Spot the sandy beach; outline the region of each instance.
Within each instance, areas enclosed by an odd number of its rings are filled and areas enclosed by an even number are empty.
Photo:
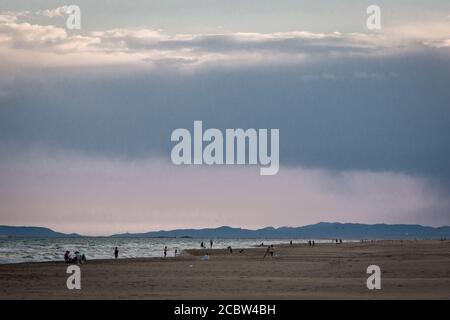
[[[378,241],[362,243],[323,244],[312,247],[302,244],[275,246],[275,258],[262,259],[266,248],[245,249],[241,252],[235,248],[231,254],[224,250],[207,250],[210,255],[210,261],[202,261],[203,250],[189,250],[177,257],[161,258],[105,260],[89,261],[81,266],[81,290],[68,290],[66,286],[66,264],[62,262],[31,263],[0,265],[0,299],[450,299],[450,241]],[[368,290],[366,286],[366,268],[371,264],[379,265],[382,273],[381,290]]]

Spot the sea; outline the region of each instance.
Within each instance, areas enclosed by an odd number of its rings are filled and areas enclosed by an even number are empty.
[[[108,259],[113,258],[114,248],[119,247],[119,258],[162,257],[165,245],[168,249],[167,257],[174,257],[176,248],[179,254],[182,250],[200,248],[200,243],[203,241],[206,247],[210,246],[209,239],[183,238],[123,238],[101,237],[79,237],[75,238],[0,238],[0,264],[22,263],[29,262],[64,261],[64,254],[67,249],[71,252],[78,251],[86,256],[87,260],[102,259]],[[292,239],[266,239],[262,238],[256,239],[240,239],[213,239],[213,248],[226,248],[230,246],[233,248],[250,248],[264,244],[264,245],[288,243]],[[293,239],[293,243],[307,243],[309,239]],[[330,243],[331,240],[316,239],[315,243]]]

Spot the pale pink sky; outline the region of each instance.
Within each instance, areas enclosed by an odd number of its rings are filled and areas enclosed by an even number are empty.
[[[439,225],[448,223],[446,216],[440,214],[450,207],[450,201],[431,189],[424,180],[417,177],[387,172],[335,172],[311,169],[282,167],[277,176],[260,176],[258,167],[238,166],[218,167],[175,166],[165,160],[155,159],[136,161],[110,160],[65,153],[28,152],[20,158],[4,158],[0,162],[0,200],[1,224],[46,226],[64,232],[74,232],[91,235],[104,235],[123,232],[140,232],[164,229],[211,227],[225,225],[249,228],[256,228],[268,226],[297,226],[324,221],[375,223],[417,223]]]

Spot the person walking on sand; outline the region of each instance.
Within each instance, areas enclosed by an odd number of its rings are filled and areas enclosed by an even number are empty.
[[[213,241],[211,238],[210,243],[210,248],[214,247],[213,246]]]
[[[271,257],[272,259],[274,255],[274,247],[275,246],[271,245],[269,251],[269,253]]]
[[[115,259],[118,259],[118,256],[119,252],[118,247],[115,247],[114,253]]]
[[[165,246],[164,249],[164,258],[166,258],[167,254],[167,246]]]

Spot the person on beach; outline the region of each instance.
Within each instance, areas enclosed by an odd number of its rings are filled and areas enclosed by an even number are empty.
[[[69,251],[68,250],[67,263],[74,263],[76,262],[76,258],[75,254],[74,254]]]
[[[164,258],[166,258],[167,254],[167,246],[165,246],[164,249]]]
[[[268,246],[264,255],[263,258],[267,258],[265,257],[269,255],[272,259],[274,254],[274,249],[273,245],[269,245],[271,246]]]
[[[205,248],[203,240],[200,245],[202,249]]]
[[[66,263],[69,263],[70,261],[70,251],[66,250],[65,254],[64,255],[64,259]]]
[[[175,258],[176,257],[178,253],[178,249],[176,247],[174,254]]]
[[[211,238],[210,243],[210,248],[214,247],[213,246],[213,241]]]
[[[233,247],[229,246],[227,248],[230,254],[234,253],[233,252],[232,248]]]
[[[118,247],[115,247],[114,253],[115,259],[118,259],[118,256],[119,252]]]
[[[309,247],[311,247],[312,244],[310,239],[308,242]]]
[[[313,248],[315,245],[315,241],[313,239],[312,244]]]
[[[82,263],[82,260],[81,255],[79,251],[76,251],[75,254],[75,261],[74,261],[75,263],[80,264]]]
[[[291,239],[290,242],[291,247],[293,243]]]
[[[268,246],[265,253],[263,257],[265,260],[266,256],[271,256],[269,257],[273,258],[274,248],[273,250],[273,245],[269,245],[271,246]]]

